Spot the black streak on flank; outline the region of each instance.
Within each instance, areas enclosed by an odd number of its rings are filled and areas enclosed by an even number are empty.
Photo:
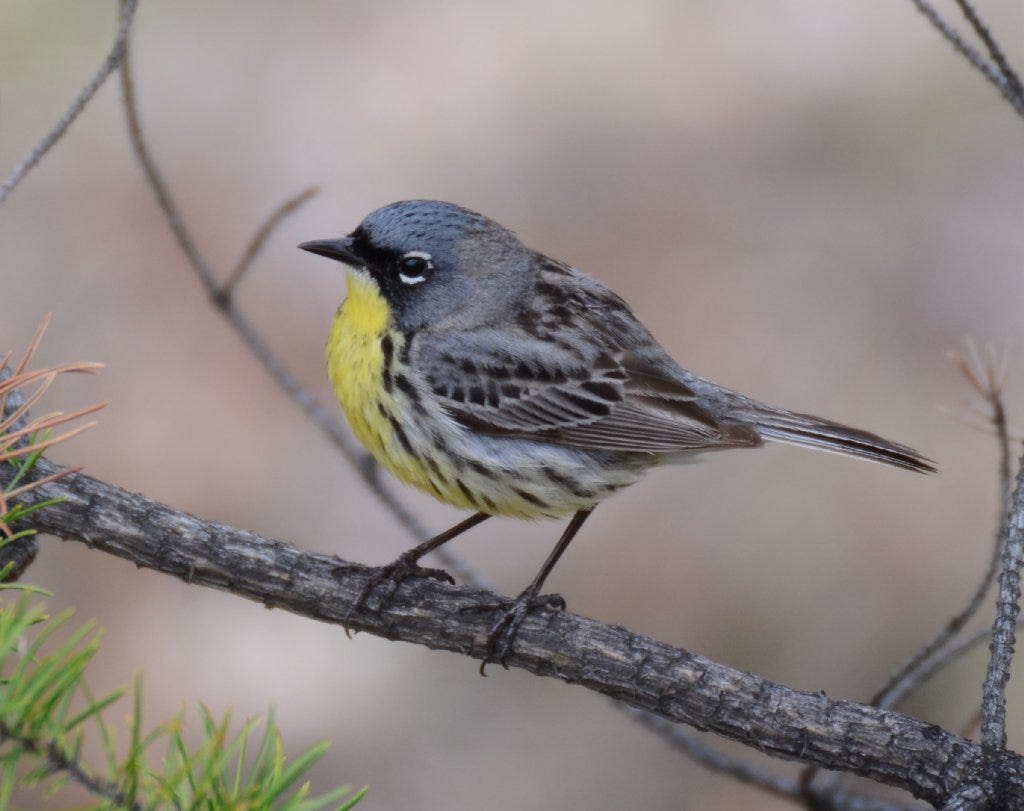
[[[437,462],[433,457],[428,455],[424,457],[426,463],[433,474],[440,483],[445,483],[446,479],[441,470]]]
[[[393,359],[394,347],[393,341],[390,335],[384,335],[381,341],[381,348],[383,356],[383,363],[384,369],[390,371]]]
[[[550,509],[550,505],[531,493],[520,488],[513,488],[513,490],[519,497],[542,510]]]
[[[416,455],[413,448],[398,419],[389,413],[387,416],[394,432],[405,451],[410,455],[415,457]]]
[[[459,489],[466,498],[471,504],[477,505],[478,503],[473,493],[460,478],[456,478],[456,483]]]
[[[396,387],[405,394],[416,409],[424,414],[426,410],[421,402],[419,393],[409,379],[405,375],[397,374],[394,380]]]
[[[583,488],[575,481],[570,477],[559,473],[550,467],[546,466],[541,469],[544,474],[551,482],[568,490],[575,498],[590,499],[594,498],[594,494]]]
[[[495,471],[477,460],[471,459],[468,462],[470,468],[479,475],[489,478],[495,478]]]

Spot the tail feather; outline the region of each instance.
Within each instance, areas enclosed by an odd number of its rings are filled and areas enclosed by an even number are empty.
[[[809,415],[780,411],[769,411],[750,416],[758,432],[763,438],[871,460],[922,473],[935,473],[938,469],[935,463],[911,448],[885,439],[872,433]]]

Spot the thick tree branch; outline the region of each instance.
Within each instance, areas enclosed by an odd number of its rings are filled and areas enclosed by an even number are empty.
[[[938,806],[966,782],[972,782],[984,765],[983,749],[936,726],[892,712],[788,688],[632,632],[565,612],[537,611],[522,625],[510,665],[584,686],[674,721],[717,733],[777,757],[798,759],[828,768],[852,772],[906,790]],[[241,530],[202,520],[79,473],[31,491],[26,500],[59,497],[66,500],[32,516],[37,528],[198,584],[215,587],[297,614],[341,625],[372,570],[333,557],[315,554]],[[482,658],[496,594],[415,577],[400,586],[391,605],[380,613],[366,607],[352,614],[351,627],[381,636]],[[1024,809],[1024,760],[1016,754],[1000,752],[1001,778],[1018,792],[1003,809]],[[36,475],[50,475],[56,467],[42,459]],[[11,474],[2,470],[0,484]]]

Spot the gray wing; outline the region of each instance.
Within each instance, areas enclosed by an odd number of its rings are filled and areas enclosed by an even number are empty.
[[[479,329],[449,333],[421,343],[415,363],[444,409],[462,425],[480,432],[598,450],[660,453],[761,444],[759,435],[747,425],[719,422],[696,402],[696,394],[680,380],[629,350],[541,339],[511,325],[502,329]]]

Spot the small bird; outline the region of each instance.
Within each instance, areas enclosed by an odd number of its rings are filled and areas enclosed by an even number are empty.
[[[481,672],[490,660],[506,664],[518,626],[537,604],[564,605],[559,597],[538,597],[545,579],[596,505],[658,464],[691,461],[697,453],[730,448],[755,448],[770,440],[835,452],[925,473],[936,471],[933,463],[912,449],[871,433],[812,416],[774,408],[705,380],[677,364],[619,296],[591,276],[525,246],[511,231],[491,219],[454,204],[430,200],[394,202],[371,213],[345,238],[305,242],[297,247],[348,265],[348,295],[336,313],[326,348],[328,374],[356,438],[395,476],[451,505],[476,511],[472,516],[378,569],[355,603],[362,606],[377,587],[385,585],[384,605],[404,578],[414,573],[451,578],[417,566],[422,556],[495,514],[525,519],[572,517],[534,581],[514,600],[503,604],[488,636]]]

